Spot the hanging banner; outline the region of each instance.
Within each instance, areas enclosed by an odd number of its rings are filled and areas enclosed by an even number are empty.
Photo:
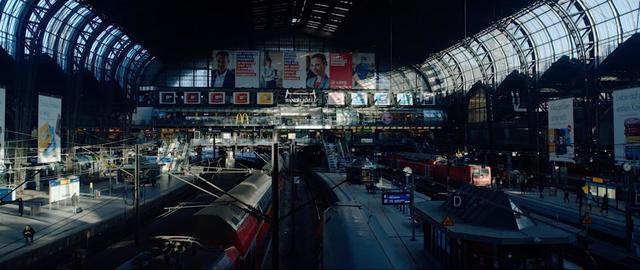
[[[235,88],[235,78],[236,80],[235,71],[235,54],[233,51],[223,50],[215,50],[212,54],[211,68],[212,70],[212,78],[211,87],[216,88]]]
[[[261,58],[260,83],[260,88],[283,88],[283,73],[284,69],[283,52],[266,51],[262,53]]]
[[[0,162],[4,162],[5,152],[5,121],[6,99],[6,89],[0,87]]]
[[[329,89],[331,80],[330,73],[329,61],[330,53],[313,52],[315,53],[308,53],[306,62],[308,65],[306,71],[306,88],[311,89]]]
[[[283,54],[284,61],[283,88],[306,88],[306,83],[307,75],[306,73],[307,67],[306,63],[307,59],[307,53],[300,52],[285,51]]]
[[[351,105],[354,106],[367,106],[368,104],[368,93],[364,92],[359,92],[355,93],[351,93]]]
[[[634,88],[630,89],[613,91],[614,129],[615,160],[619,163],[629,162],[638,164],[640,161],[640,88]]]
[[[354,53],[352,59],[353,78],[352,81],[353,89],[376,89],[375,80],[375,76],[376,72],[375,65],[375,53]]]
[[[60,131],[62,102],[60,98],[56,98],[42,95],[39,95],[38,128],[38,163],[48,163],[61,161],[61,140]]]
[[[225,92],[209,92],[209,104],[211,104],[218,105],[225,104]]]
[[[549,160],[553,161],[574,162],[574,137],[573,104],[573,99],[571,98],[548,101],[548,140]]]
[[[381,93],[375,93],[374,96],[374,105],[377,106],[390,106],[391,104],[391,97],[390,93],[386,93],[385,92]]]
[[[274,101],[273,94],[272,92],[258,92],[257,95],[257,104],[260,105],[273,105]]]
[[[184,104],[200,104],[200,92],[184,92]]]
[[[336,106],[343,106],[346,104],[345,101],[345,94],[342,92],[329,92],[327,95],[327,105]]]
[[[352,53],[330,53],[330,72],[331,76],[330,83],[330,89],[352,89],[352,80],[353,76],[352,71]]]
[[[235,54],[235,77],[236,82],[235,87],[240,88],[255,88],[259,87],[259,51],[236,51]]]
[[[234,104],[242,104],[240,105],[248,104],[250,103],[249,92],[234,92],[233,95]]]
[[[406,93],[398,93],[396,97],[397,103],[398,105],[403,106],[413,106],[413,94],[408,92],[404,92]]]
[[[176,104],[176,92],[160,92],[159,97],[159,104]]]

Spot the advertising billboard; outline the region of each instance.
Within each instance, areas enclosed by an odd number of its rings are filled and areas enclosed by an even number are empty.
[[[336,106],[343,106],[346,104],[345,101],[345,93],[341,92],[329,92],[327,95],[327,105]]]
[[[184,104],[200,104],[200,92],[184,92]]]
[[[61,161],[61,108],[62,102],[60,98],[39,95],[38,112],[38,163],[48,163]]]
[[[70,199],[73,195],[80,196],[80,181],[78,176],[70,176],[72,177],[61,178],[49,180],[49,203]]]
[[[420,95],[420,105],[427,106],[436,105],[435,97],[435,93],[423,92]]]
[[[374,93],[374,105],[377,106],[390,106],[391,104],[391,94],[389,93],[384,92]]]
[[[396,100],[398,105],[403,106],[410,106],[414,105],[413,100],[413,94],[409,92],[405,92],[403,93],[398,93],[396,96]]]
[[[317,52],[314,52],[307,54],[306,79],[306,88],[311,89],[329,89],[330,87],[331,76],[329,63],[330,55],[329,53]]]
[[[224,104],[225,104],[225,92],[209,92],[209,100],[208,98],[209,104],[219,105]]]
[[[332,89],[352,89],[352,53],[330,53],[330,64],[329,62],[331,78],[329,87]]]
[[[573,99],[571,98],[548,101],[548,140],[549,160],[553,161],[574,162],[574,133],[573,110]]]
[[[258,92],[257,95],[257,104],[260,105],[273,105],[274,103],[273,93],[271,92]]]
[[[283,66],[284,70],[283,77],[283,88],[306,88],[307,70],[307,53],[302,52],[284,51],[283,54],[284,63]]]
[[[259,51],[243,51],[235,51],[235,87],[240,88],[258,88],[260,83],[259,71],[259,61],[260,55]]]
[[[615,160],[619,163],[629,162],[638,164],[640,161],[640,87],[615,91],[612,93],[613,97],[614,133],[614,143],[615,147],[614,152],[615,156]]]
[[[283,52],[266,51],[261,54],[260,84],[260,88],[283,88],[283,73],[284,69]]]
[[[235,78],[236,80],[235,71],[235,63],[236,65],[235,53],[234,51],[224,50],[214,50],[212,54],[211,68],[212,72],[211,80],[211,87],[216,88],[235,88]]]
[[[375,81],[375,76],[376,72],[375,65],[375,53],[352,53],[352,89],[374,89],[376,88],[375,84],[365,83],[371,81]]]
[[[365,92],[358,92],[354,93],[351,93],[351,105],[354,106],[367,106],[368,104],[368,94]]]
[[[159,95],[159,104],[176,104],[176,92],[160,92]]]
[[[5,153],[5,120],[6,100],[6,89],[1,87],[0,88],[0,161],[4,161]]]
[[[233,98],[234,104],[243,104],[241,105],[249,104],[250,102],[249,92],[234,92],[233,94]]]

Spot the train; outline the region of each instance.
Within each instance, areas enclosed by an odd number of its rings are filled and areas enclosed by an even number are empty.
[[[264,169],[270,169],[271,163],[263,166],[263,171],[253,171],[246,179],[210,204],[193,214],[184,224],[188,228],[180,235],[161,235],[151,238],[155,243],[151,250],[145,251],[121,265],[118,269],[252,269],[257,269],[264,265],[270,238],[270,223],[266,220],[271,218],[272,185],[271,176],[264,173]],[[279,171],[283,169],[283,158],[279,156]],[[278,181],[281,194],[283,177],[279,177]]]
[[[423,179],[432,180],[440,184],[456,188],[466,184],[471,184],[477,186],[487,186],[491,185],[491,166],[472,164],[448,164],[446,159],[436,155],[407,153],[391,153],[381,159],[381,163],[389,169],[401,171],[403,168],[408,167],[412,169],[412,174],[418,179]]]

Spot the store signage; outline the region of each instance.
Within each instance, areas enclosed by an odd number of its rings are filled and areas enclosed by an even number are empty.
[[[215,105],[221,104],[225,104],[225,92],[210,92],[209,95],[209,104],[217,104]]]
[[[345,93],[341,92],[329,92],[327,96],[327,105],[338,106],[344,106],[345,104]]]
[[[160,98],[159,103],[162,104],[176,104],[176,93],[174,92],[160,92]]]
[[[390,93],[375,93],[374,96],[374,105],[377,106],[387,106],[391,105],[391,97]]]
[[[368,104],[368,93],[364,92],[358,92],[354,93],[351,93],[351,105],[354,106],[367,106]]]
[[[284,98],[285,103],[289,104],[306,105],[315,105],[317,101],[317,96],[315,92],[316,91],[298,90],[286,90]]]
[[[412,203],[412,199],[411,192],[385,192],[383,193],[382,194],[382,204],[385,205],[403,205],[410,204]]]
[[[234,104],[248,104],[250,103],[249,92],[234,92],[233,95]]]
[[[184,104],[200,104],[200,92],[184,92]]]
[[[273,105],[274,103],[273,97],[273,93],[271,92],[258,92],[257,95],[257,104],[260,105]]]

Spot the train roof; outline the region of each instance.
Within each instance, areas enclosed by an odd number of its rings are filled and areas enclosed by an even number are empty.
[[[262,173],[254,173],[245,180],[229,191],[228,193],[245,203],[263,211],[266,209],[260,209],[258,203],[271,186],[271,178],[269,175]],[[242,209],[244,205],[225,194],[218,199],[212,204],[195,213],[195,217],[212,216],[216,216],[226,221],[235,231],[248,213]]]

